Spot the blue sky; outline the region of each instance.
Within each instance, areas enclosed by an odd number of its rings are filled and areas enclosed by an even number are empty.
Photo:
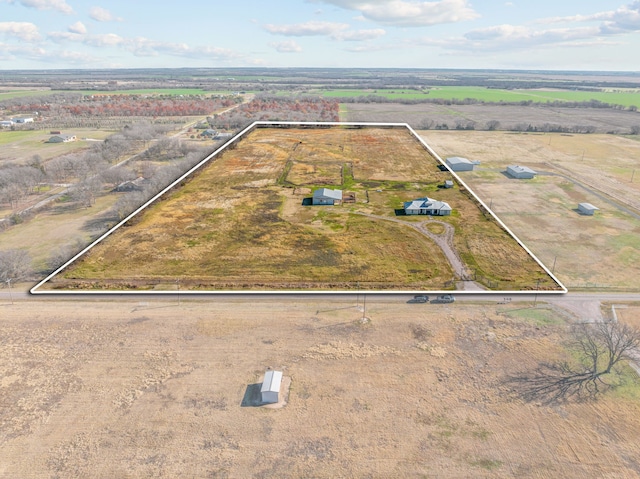
[[[104,0],[0,0],[0,69],[191,67],[339,67],[381,68],[461,68],[640,71],[640,0],[621,2],[614,0],[478,0],[474,2],[463,0],[286,0],[190,1]]]

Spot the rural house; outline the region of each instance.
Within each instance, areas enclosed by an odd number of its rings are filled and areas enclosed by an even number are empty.
[[[453,171],[472,171],[475,165],[469,160],[465,158],[459,157],[450,157],[446,159],[447,166]]]
[[[525,166],[513,165],[509,165],[506,170],[509,175],[514,178],[521,179],[530,179],[534,178],[537,173],[533,170]]]
[[[283,373],[280,371],[269,370],[265,374],[261,389],[261,399],[263,403],[277,403],[279,400],[279,395],[282,379]]]
[[[315,205],[331,205],[340,204],[342,200],[342,190],[334,190],[326,188],[320,188],[313,193],[312,204]]]
[[[426,197],[410,201],[404,203],[404,210],[406,215],[424,215],[445,216],[450,215],[452,210],[449,204],[445,202]]]
[[[56,143],[69,142],[76,141],[77,139],[75,135],[58,134],[58,135],[51,136],[47,142],[50,143]]]

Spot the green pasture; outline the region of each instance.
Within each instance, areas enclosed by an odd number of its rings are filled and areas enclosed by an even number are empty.
[[[633,106],[640,106],[640,91],[635,90],[621,91],[594,91],[522,89],[509,90],[501,89],[490,89],[482,87],[437,87],[432,89],[421,91],[409,89],[343,89],[319,91],[323,96],[333,98],[373,95],[381,96],[391,99],[446,99],[451,100],[455,99],[462,100],[468,98],[486,102],[509,102],[532,101],[536,103],[543,103],[556,101],[577,102],[596,100],[606,103],[622,105],[626,107]]]
[[[20,90],[6,91],[0,90],[0,101],[5,100],[16,98],[35,96],[40,96],[49,95],[53,93],[49,90]]]

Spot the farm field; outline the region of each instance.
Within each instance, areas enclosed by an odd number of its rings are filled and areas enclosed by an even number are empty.
[[[441,157],[462,156],[482,162],[473,172],[459,172],[460,176],[492,209],[505,224],[550,268],[555,264],[555,274],[569,289],[638,290],[640,273],[640,179],[635,171],[640,153],[640,142],[633,139],[611,135],[518,134],[502,132],[454,132],[422,131],[421,135]],[[522,164],[542,173],[533,180],[516,180],[506,177],[503,172],[508,164]],[[575,210],[580,202],[590,202],[601,209],[592,217],[579,215]]]
[[[446,124],[449,130],[456,129],[458,122],[464,127],[471,122],[475,122],[475,129],[482,130],[489,121],[499,121],[500,125],[498,129],[508,130],[527,129],[530,125],[541,130],[548,125],[570,128],[575,126],[594,127],[596,133],[608,133],[627,134],[636,126],[640,126],[640,113],[634,111],[598,108],[567,108],[533,105],[524,107],[512,105],[441,105],[426,103],[422,104],[406,105],[398,103],[341,103],[341,121],[361,122],[366,121],[410,123],[416,130],[422,128],[422,122],[431,122],[431,129],[436,129],[440,125]]]
[[[441,290],[457,288],[456,274],[435,241],[414,228],[421,225],[437,235],[444,231],[437,221],[454,228],[452,246],[466,266],[467,274],[486,289],[505,291],[536,289],[554,291],[561,289],[515,240],[458,185],[450,190],[437,187],[452,175],[437,168],[437,162],[406,128],[256,128],[172,192],[121,227],[43,286],[48,289],[113,290],[151,289],[162,290],[328,290],[360,289],[369,290]],[[451,216],[433,218],[396,216],[404,201],[428,195],[449,203],[453,209]],[[354,194],[356,201],[335,206],[304,206],[314,187],[339,187]]]
[[[541,361],[566,357],[561,345],[566,325],[563,317],[543,304],[533,311],[528,304],[492,305],[414,305],[368,297],[366,322],[351,298],[277,298],[254,301],[239,299],[208,301],[154,299],[150,301],[73,301],[31,300],[1,305],[0,398],[4,410],[0,424],[0,476],[21,478],[142,477],[391,477],[564,478],[605,477],[630,478],[638,476],[640,406],[637,380],[595,402],[570,402],[552,406],[524,402],[504,380],[535,367]],[[282,371],[292,382],[283,409],[246,406],[246,399],[268,367]]]
[[[319,93],[327,97],[353,97],[371,95],[375,95],[397,100],[406,99],[428,99],[463,100],[468,98],[484,102],[512,102],[531,101],[535,103],[542,103],[558,101],[571,102],[582,102],[596,100],[605,103],[621,105],[626,107],[635,106],[640,107],[640,91],[635,90],[605,91],[584,91],[549,89],[506,89],[475,87],[471,86],[465,87],[458,87],[438,86],[422,90],[406,89],[367,89],[351,90],[347,89],[339,90],[312,90],[312,92]]]

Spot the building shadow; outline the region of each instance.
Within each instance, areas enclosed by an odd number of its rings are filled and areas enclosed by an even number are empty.
[[[262,405],[261,389],[262,385],[261,383],[257,383],[253,384],[249,384],[246,389],[241,403],[241,407],[258,407]]]
[[[312,197],[307,197],[302,200],[302,206],[311,206],[312,204]]]
[[[406,216],[406,211],[402,208],[400,209],[396,209],[394,210],[395,214],[395,216]]]

